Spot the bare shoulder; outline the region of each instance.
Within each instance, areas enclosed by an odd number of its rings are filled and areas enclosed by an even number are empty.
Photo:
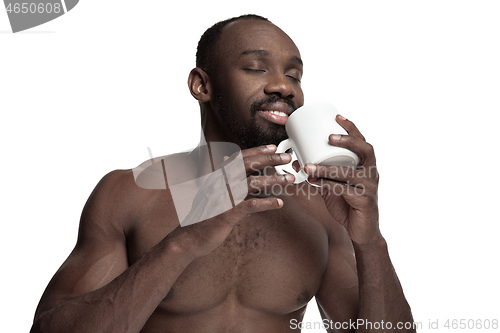
[[[126,188],[131,189],[131,187],[128,183],[127,170],[116,170],[108,173],[98,182],[85,204],[81,214],[77,247],[81,246],[87,240],[96,240],[110,237],[115,238],[123,238],[123,224],[130,212],[126,202],[132,199]]]
[[[145,202],[150,202],[164,191],[145,189],[137,185],[132,168],[125,170],[115,170],[108,173],[100,180],[90,195],[84,207],[81,218],[81,226],[98,224],[106,228],[111,228],[122,233],[131,226],[140,214]]]
[[[92,208],[103,213],[114,213],[121,212],[125,213],[131,208],[128,208],[130,204],[139,193],[136,193],[136,186],[133,179],[132,170],[115,170],[108,173],[100,180],[91,194],[85,206],[84,210],[88,208]]]
[[[137,195],[134,191],[133,180],[129,170],[115,170],[105,175],[98,183],[90,195],[84,207],[81,215],[77,242],[74,249],[50,281],[39,303],[36,313],[37,318],[50,309],[64,302],[100,288],[108,283],[128,268],[127,252],[124,227],[133,209],[129,205]]]
[[[80,220],[80,224],[79,241],[81,237],[88,237],[97,240],[103,237],[121,238],[121,241],[125,241],[125,236],[126,230],[132,228],[134,222],[140,214],[140,208],[143,202],[147,200],[153,193],[138,186],[134,180],[133,170],[130,169],[126,170],[115,170],[108,173],[102,177],[93,190],[84,206]]]

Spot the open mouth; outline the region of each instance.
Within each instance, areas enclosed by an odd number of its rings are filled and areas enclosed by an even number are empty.
[[[276,111],[273,110],[269,111],[264,111],[267,112],[280,116],[284,116],[288,117],[288,114],[286,112],[280,111]]]
[[[274,101],[272,102],[264,103],[259,106],[259,111],[256,113],[265,120],[276,124],[284,126],[288,118],[295,108],[294,106],[289,105],[289,103],[278,101]]]
[[[259,115],[266,120],[279,125],[283,125],[284,126],[289,116],[289,114],[283,111],[273,110],[262,110],[257,112]]]

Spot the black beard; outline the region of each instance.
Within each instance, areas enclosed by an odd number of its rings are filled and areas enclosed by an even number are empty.
[[[294,109],[298,109],[296,105],[292,100],[281,98],[273,94],[267,98],[254,102],[250,108],[250,123],[247,127],[241,122],[241,118],[237,116],[237,112],[231,103],[219,95],[217,99],[218,101],[218,110],[224,125],[239,142],[243,148],[250,148],[270,144],[278,145],[282,141],[288,138],[286,131],[284,126],[272,123],[269,123],[268,129],[264,130],[256,121],[256,116],[262,105],[280,102],[286,103]]]

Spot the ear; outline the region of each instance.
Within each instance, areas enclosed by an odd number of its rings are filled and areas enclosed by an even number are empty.
[[[212,90],[211,87],[210,80],[207,73],[201,69],[197,67],[192,70],[191,71],[188,78],[188,86],[193,97],[201,102],[209,102],[211,99]]]

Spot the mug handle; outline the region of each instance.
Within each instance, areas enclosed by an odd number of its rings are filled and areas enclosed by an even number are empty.
[[[291,154],[293,159],[288,164],[275,166],[277,173],[283,175],[288,173],[294,175],[295,179],[294,184],[298,184],[302,182],[307,180],[309,176],[301,169],[297,173],[292,166],[292,163],[297,160],[297,156],[294,150]],[[276,153],[282,153],[286,152],[290,148],[294,149],[290,140],[291,139],[286,139],[279,144],[277,148]]]

